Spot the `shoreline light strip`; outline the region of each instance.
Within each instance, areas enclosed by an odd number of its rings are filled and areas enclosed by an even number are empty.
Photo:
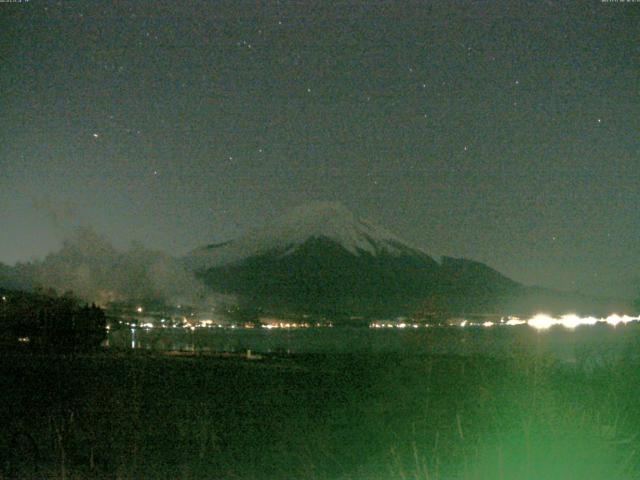
[[[635,316],[612,314],[606,317],[599,318],[591,316],[583,317],[573,314],[568,314],[558,317],[553,317],[549,315],[540,313],[528,319],[523,319],[513,316],[506,317],[496,322],[491,321],[477,322],[472,322],[466,319],[459,319],[459,323],[451,325],[463,328],[468,327],[479,327],[490,328],[496,326],[514,326],[527,325],[537,330],[547,330],[553,327],[560,326],[565,328],[571,330],[583,325],[592,326],[598,324],[607,324],[615,327],[621,324],[625,325],[634,322],[640,322],[640,316]],[[385,321],[383,322],[374,322],[370,324],[370,328],[403,328],[408,325],[404,323],[396,324],[392,322]],[[412,325],[417,328],[417,324]],[[423,325],[427,327],[430,325]]]

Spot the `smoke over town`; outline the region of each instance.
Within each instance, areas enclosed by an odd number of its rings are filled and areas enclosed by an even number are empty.
[[[3,267],[0,274],[12,283],[33,288],[53,289],[59,293],[70,291],[84,300],[104,304],[113,301],[136,300],[148,300],[169,302],[200,303],[205,301],[205,291],[203,285],[175,259],[162,251],[146,249],[142,244],[134,244],[126,250],[118,250],[107,237],[96,232],[88,227],[77,227],[69,238],[64,241],[61,250],[47,255],[44,259],[26,263],[20,263],[13,267]]]

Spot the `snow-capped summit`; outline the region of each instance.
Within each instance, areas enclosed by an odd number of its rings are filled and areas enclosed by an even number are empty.
[[[417,248],[411,247],[387,230],[369,221],[358,218],[342,204],[337,202],[313,202],[298,207],[262,228],[252,229],[237,239],[223,244],[211,245],[193,251],[188,258],[192,267],[199,269],[236,263],[244,259],[269,253],[276,253],[282,257],[291,254],[310,239],[321,239],[331,241],[353,255],[358,256],[364,253],[375,255],[382,253],[390,255],[403,255],[408,253],[426,255]]]

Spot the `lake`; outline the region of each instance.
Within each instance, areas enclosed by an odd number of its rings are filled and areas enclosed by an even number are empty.
[[[181,328],[122,328],[109,332],[108,345],[113,348],[126,349],[130,348],[168,351],[223,352],[286,353],[298,354],[303,353],[370,353],[443,354],[466,355],[487,354],[500,357],[518,354],[548,354],[570,363],[584,357],[604,359],[614,356],[635,354],[640,344],[640,326],[636,323],[614,326],[601,324],[570,329],[555,327],[541,332],[526,326],[460,327],[446,326],[440,327],[400,328],[333,327],[285,329],[247,328],[201,328],[193,330]]]

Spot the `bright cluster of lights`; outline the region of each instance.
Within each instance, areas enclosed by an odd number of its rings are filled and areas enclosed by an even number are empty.
[[[567,314],[556,318],[546,314],[537,314],[529,319],[523,319],[513,316],[504,317],[497,321],[485,320],[487,321],[473,321],[466,319],[461,319],[453,320],[447,323],[448,326],[469,327],[481,327],[488,328],[502,326],[512,326],[527,325],[537,330],[547,330],[553,327],[558,326],[568,329],[572,329],[584,325],[607,324],[615,327],[620,324],[626,324],[640,321],[640,317],[635,317],[627,315],[623,315],[613,314],[603,318],[598,318],[590,316],[586,317],[581,317],[574,314]],[[428,324],[423,324],[387,321],[377,321],[369,324],[369,327],[374,329],[397,328],[401,329],[409,327],[418,328],[431,326]]]
[[[410,324],[403,322],[399,323],[387,322],[374,322],[369,325],[370,328],[380,329],[381,328],[398,328],[402,329],[411,327],[412,328],[418,328],[421,326],[418,324]]]
[[[526,322],[530,326],[539,330],[545,330],[555,326],[562,326],[570,330],[582,325],[594,325],[598,323],[605,323],[614,326],[640,321],[640,317],[634,317],[626,315],[622,315],[612,314],[605,318],[587,317],[580,317],[573,314],[569,314],[556,318],[543,314],[537,314]]]
[[[492,327],[496,325],[516,326],[521,325],[527,325],[537,330],[547,330],[552,327],[559,326],[569,329],[573,329],[583,325],[608,324],[615,327],[620,324],[625,324],[640,321],[640,317],[634,317],[627,315],[612,314],[605,318],[587,317],[583,317],[573,314],[567,314],[556,318],[546,314],[538,314],[527,320],[523,320],[517,317],[508,317],[497,322],[487,321],[480,323],[474,323],[464,320],[459,323],[459,327],[473,326]]]
[[[271,322],[273,323],[262,324],[262,328],[268,329],[268,330],[281,328],[286,329],[304,328],[308,328],[312,326],[308,323],[284,322]]]

